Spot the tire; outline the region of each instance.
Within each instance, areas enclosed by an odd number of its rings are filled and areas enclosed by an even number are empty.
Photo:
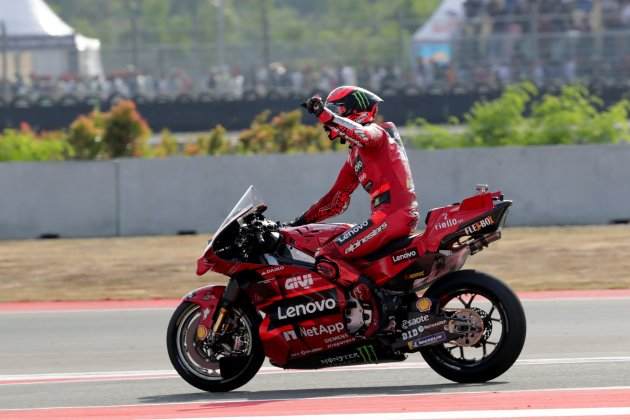
[[[501,375],[512,366],[520,354],[524,344],[526,335],[526,319],[521,303],[513,291],[502,281],[486,274],[472,270],[463,270],[448,275],[435,283],[423,295],[440,302],[440,310],[449,302],[454,301],[455,297],[468,291],[474,300],[476,294],[485,298],[493,305],[490,315],[496,309],[502,320],[500,337],[492,351],[486,357],[486,343],[490,343],[484,335],[479,342],[483,342],[483,357],[474,361],[463,360],[465,346],[457,346],[448,348],[453,342],[446,343],[420,348],[421,355],[433,370],[440,375],[452,381],[462,383],[479,383],[489,381]],[[488,329],[486,322],[490,323],[489,331],[492,332],[492,323],[494,319],[491,315],[484,317],[485,333]],[[462,359],[455,358],[451,352],[455,348],[460,349]],[[472,298],[468,304],[475,308]]]
[[[243,386],[253,378],[260,368],[265,358],[264,352],[258,334],[258,328],[261,321],[260,317],[253,308],[244,305],[240,307],[232,307],[231,313],[236,314],[241,326],[249,335],[249,348],[245,356],[233,357],[224,357],[218,361],[212,362],[203,354],[198,351],[195,336],[201,311],[199,305],[189,302],[182,302],[172,315],[167,332],[167,346],[169,357],[173,366],[182,378],[196,388],[210,392],[227,392]],[[219,377],[207,371],[203,372],[204,365],[213,369],[213,373],[219,373]]]

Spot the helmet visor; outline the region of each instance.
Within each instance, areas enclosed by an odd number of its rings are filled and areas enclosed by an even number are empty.
[[[347,112],[347,107],[342,103],[327,103],[326,106],[329,110],[336,114],[341,116],[345,116]]]

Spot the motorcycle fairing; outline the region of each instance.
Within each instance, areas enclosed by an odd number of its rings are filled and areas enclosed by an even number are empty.
[[[198,305],[202,310],[203,317],[198,324],[205,326],[209,332],[213,325],[215,318],[215,313],[221,301],[221,299],[226,288],[226,286],[220,285],[208,285],[197,289],[187,294],[183,299],[183,301],[190,302]]]
[[[351,224],[343,223],[334,223],[330,224],[316,223],[293,228],[284,228],[281,231],[288,245],[294,246],[296,248],[313,256],[317,250],[324,245],[351,227]]]
[[[251,271],[256,272],[256,279],[245,290],[256,307],[267,314],[260,326],[259,333],[266,354],[273,364],[284,367],[320,367],[324,364],[339,365],[355,363],[356,355],[360,340],[339,330],[338,326],[344,323],[347,304],[344,291],[315,272],[313,265],[278,256],[275,263],[257,263],[223,259],[217,256],[209,246],[198,262],[198,275],[210,269],[229,275]],[[373,260],[369,256],[354,260],[354,264],[378,286],[390,288],[396,283],[401,291],[410,291],[410,284],[435,272],[443,258],[438,251],[463,235],[477,237],[499,228],[511,203],[505,201],[494,206],[494,201],[503,199],[500,192],[479,194],[452,205],[431,210],[428,214],[425,232],[400,242],[400,248],[392,247]],[[292,247],[309,255],[314,255],[316,250],[351,226],[343,224],[315,224],[301,227],[280,229],[285,248]],[[413,349],[448,339],[453,336],[437,331],[434,337],[414,336]],[[210,329],[215,309],[224,290],[212,289],[213,304],[206,304],[210,313],[204,317],[204,325]],[[370,359],[379,360],[398,357],[401,354],[379,354],[379,350],[374,350]],[[400,341],[399,345],[410,345],[409,339]],[[240,211],[231,223],[236,223],[242,213]],[[308,306],[313,312],[306,314],[303,309]],[[333,301],[335,308],[324,306]],[[431,323],[441,322],[431,318]],[[290,312],[300,316],[289,316]],[[231,229],[227,224],[223,229]],[[480,222],[489,216],[485,223]]]
[[[344,315],[347,302],[343,290],[325,278],[314,272],[305,268],[292,266],[276,266],[259,269],[260,279],[254,282],[247,288],[246,292],[258,310],[263,311],[266,315],[258,330],[266,354],[272,363],[279,366],[284,366],[291,360],[351,344],[356,340],[346,332]]]

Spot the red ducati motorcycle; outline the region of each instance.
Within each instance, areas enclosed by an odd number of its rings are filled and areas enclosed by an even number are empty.
[[[209,285],[188,293],[175,311],[168,326],[167,345],[171,362],[182,378],[197,388],[212,392],[230,391],[247,383],[257,373],[267,355],[271,364],[288,369],[316,369],[347,365],[404,361],[410,353],[419,352],[431,368],[447,379],[464,383],[489,381],[504,373],[516,360],[525,344],[526,322],[521,303],[511,289],[498,279],[474,270],[461,270],[467,258],[501,237],[501,230],[511,203],[499,192],[489,192],[485,186],[479,186],[477,194],[457,203],[428,211],[425,232],[395,240],[376,252],[351,262],[373,284],[378,308],[357,300],[321,273],[314,257],[316,250],[352,226],[340,223],[314,224],[298,227],[284,227],[263,217],[265,206],[251,186],[218,229],[198,261],[197,274],[201,275],[210,270],[230,276],[227,285]],[[376,314],[380,320],[380,329],[369,338],[362,335]]]

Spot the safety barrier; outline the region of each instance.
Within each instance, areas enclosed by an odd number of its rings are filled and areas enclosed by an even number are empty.
[[[249,184],[254,184],[269,206],[268,215],[276,220],[287,220],[300,214],[330,187],[345,157],[343,153],[311,155],[273,155],[176,158],[148,160],[126,159],[111,161],[43,163],[0,163],[0,238],[36,238],[42,235],[68,237],[161,234],[174,234],[186,232],[210,232],[219,224]],[[515,200],[508,219],[508,225],[558,225],[605,224],[630,220],[630,145],[547,146],[523,148],[467,149],[435,151],[408,150],[423,216],[429,208],[449,204],[474,193],[475,183],[487,183],[493,190],[501,188],[507,199]],[[337,219],[357,222],[369,215],[369,199],[360,188],[355,194],[348,212]]]

